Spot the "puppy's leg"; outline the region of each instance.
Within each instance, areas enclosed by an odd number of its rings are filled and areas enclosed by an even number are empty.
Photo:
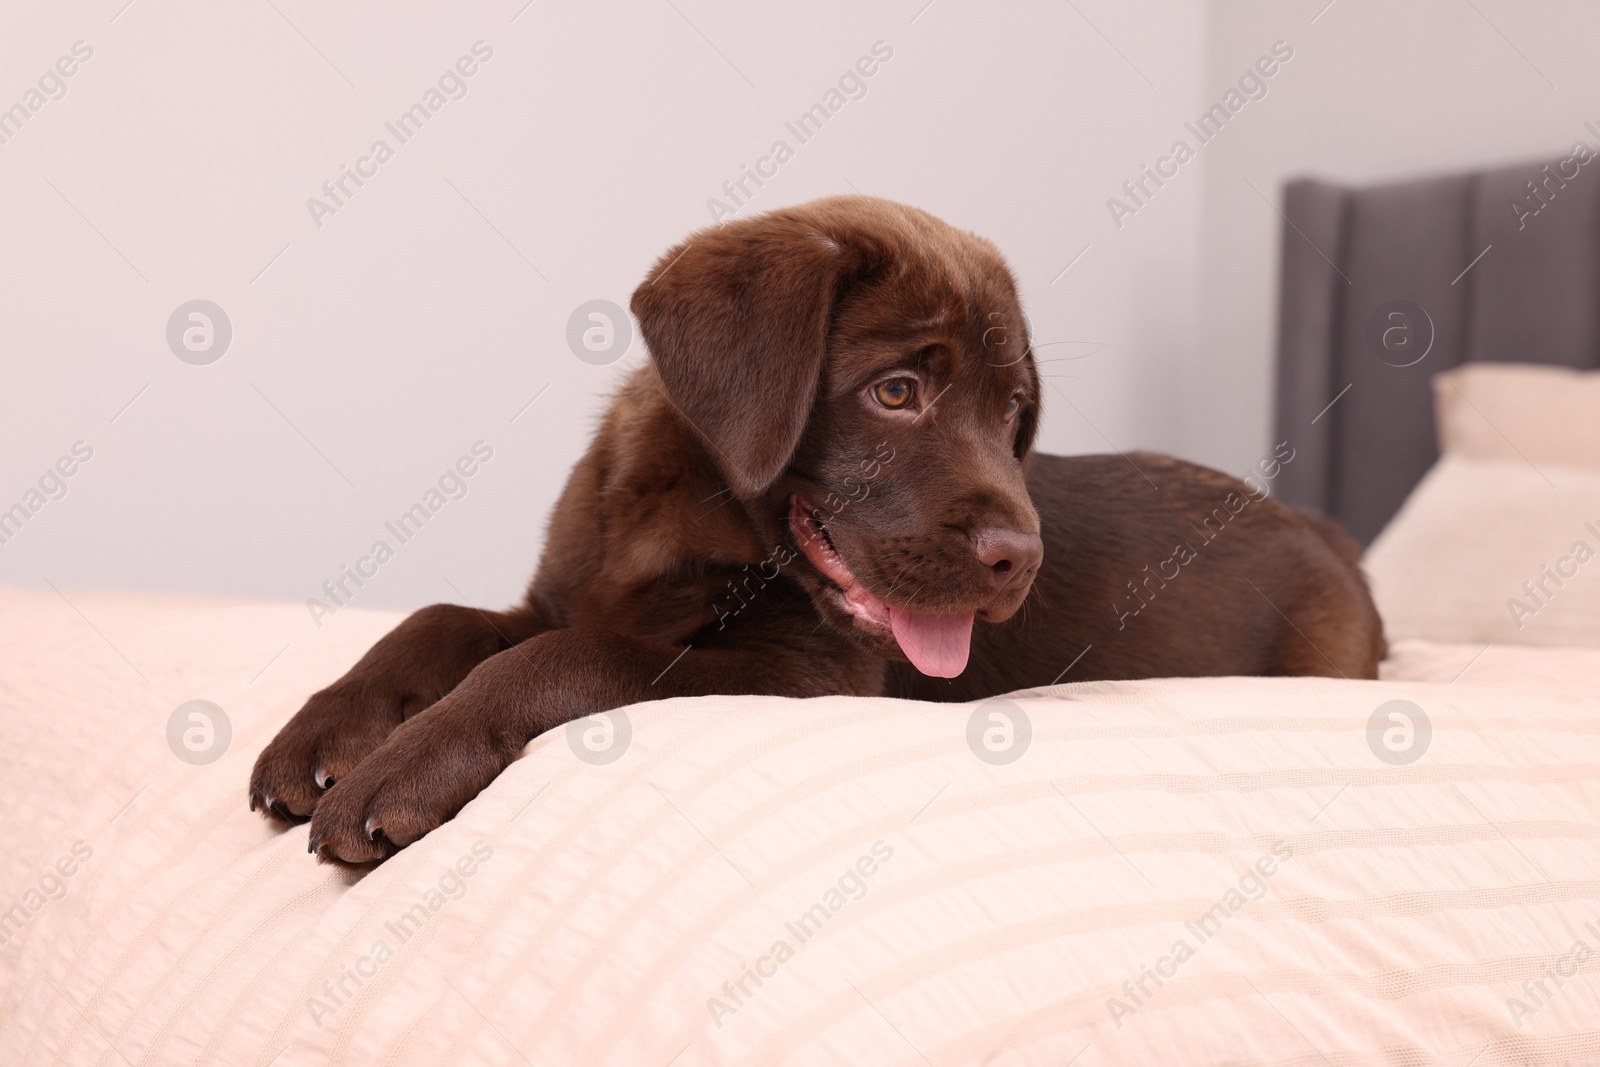
[[[1306,594],[1282,609],[1293,625],[1283,627],[1272,673],[1293,676],[1318,676],[1363,679],[1377,678],[1380,663],[1386,653],[1381,620],[1369,604],[1356,596],[1321,588]]]
[[[345,777],[402,722],[430,706],[451,690],[478,664],[540,630],[537,613],[529,607],[502,613],[441,604],[418,610],[382,639],[342,678],[312,696],[258,757],[250,782],[249,803],[268,816],[296,823],[307,819],[326,789]]]
[[[353,866],[378,862],[452,817],[510,764],[533,737],[574,719],[641,701],[679,696],[723,694],[812,695],[879,692],[883,683],[880,661],[862,659],[843,647],[821,648],[802,632],[738,649],[685,649],[592,630],[564,629],[547,632],[485,661],[437,704],[397,727],[386,742],[324,796],[311,821],[310,846],[324,860]]]

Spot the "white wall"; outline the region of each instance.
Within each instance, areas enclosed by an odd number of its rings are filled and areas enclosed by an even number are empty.
[[[1058,452],[1157,447],[1239,471],[1268,447],[1279,218],[1270,206],[1284,179],[1308,173],[1361,182],[1552,154],[1600,118],[1600,75],[1588,54],[1600,14],[1579,3],[1216,0],[1212,3],[830,3],[758,8],[716,0],[430,5],[114,1],[9,11],[0,27],[0,108],[16,103],[79,40],[94,52],[0,149],[0,495],[0,509],[23,501],[50,465],[82,439],[95,453],[0,551],[0,582],[150,588],[306,599],[382,537],[399,550],[355,599],[370,606],[515,599],[536,558],[545,516],[613,385],[643,351],[607,367],[581,363],[564,342],[569,313],[591,298],[622,304],[659,251],[711,219],[706,200],[783,137],[797,150],[744,212],[854,189],[909,201],[996,239],[1015,265],[1051,380],[1043,445]],[[228,353],[205,367],[179,362],[164,339],[169,314],[194,297],[223,306],[235,331]],[[1186,127],[1280,38],[1296,52],[1219,136],[1201,147]],[[880,39],[895,53],[813,141],[799,146],[784,128]],[[495,457],[403,547],[384,528],[479,439]],[[408,144],[384,128],[480,39],[494,54]],[[305,202],[381,137],[397,151],[337,213],[315,224]],[[1119,226],[1106,203],[1182,137],[1198,154]]]
[[[1249,105],[1206,150],[1200,297],[1201,340],[1185,377],[1185,448],[1195,458],[1235,471],[1265,451],[1270,434],[1280,217],[1250,186],[1277,200],[1284,181],[1306,175],[1357,184],[1567,155],[1576,138],[1596,143],[1583,124],[1600,121],[1600,69],[1593,60],[1593,42],[1600,37],[1600,9],[1577,1],[1528,3],[1524,0],[1348,0],[1283,3],[1270,0],[1217,0],[1209,6],[1207,71],[1202,96],[1213,100],[1275,39],[1290,41],[1296,55],[1275,80],[1269,98]]]
[[[356,596],[357,605],[406,607],[443,599],[499,604],[516,599],[534,564],[546,515],[613,386],[642,353],[607,367],[580,362],[564,342],[569,313],[591,298],[622,304],[656,254],[711,219],[705,201],[759,156],[877,40],[894,56],[752,201],[751,212],[852,189],[911,202],[995,239],[1014,263],[1052,381],[1043,442],[1055,452],[1151,447],[1246,461],[1262,434],[1264,386],[1253,381],[1238,425],[1213,426],[1184,387],[1218,397],[1227,381],[1259,373],[1252,349],[1238,368],[1195,345],[1203,211],[1245,213],[1189,166],[1119,230],[1105,200],[1164,151],[1212,87],[1205,71],[1257,51],[1264,15],[1217,13],[1208,57],[1204,8],[1190,3],[835,2],[756,6],[724,0],[427,4],[106,0],[92,4],[13,5],[0,24],[0,107],[9,106],[79,40],[94,54],[0,149],[0,294],[0,509],[24,500],[48,467],[82,439],[94,453],[0,550],[0,582],[164,589],[306,600],[382,537],[398,552]],[[1295,131],[1301,114],[1330,111],[1311,90],[1362,49],[1357,0],[1348,0],[1256,118]],[[164,337],[170,313],[194,297],[216,302],[232,320],[233,342],[221,360],[199,367],[176,359]],[[405,546],[384,529],[480,439],[494,456]],[[494,54],[404,146],[384,128],[481,39]],[[381,136],[396,153],[319,228],[306,203]],[[1212,296],[1256,313],[1272,226],[1263,207],[1233,265],[1250,283]],[[1252,177],[1269,188],[1277,171],[1250,155]],[[1253,319],[1235,328],[1253,346],[1269,327]]]

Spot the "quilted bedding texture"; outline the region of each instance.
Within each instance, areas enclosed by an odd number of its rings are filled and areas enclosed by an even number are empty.
[[[1399,644],[1382,681],[1232,678],[1062,685],[976,706],[856,699],[713,698],[656,702],[543,738],[455,819],[364,877],[315,864],[302,827],[275,831],[244,806],[253,757],[308,694],[335,678],[400,616],[349,609],[313,632],[298,606],[0,589],[0,910],[0,1062],[11,1064],[672,1064],[1467,1064],[1600,1063],[1600,651]],[[179,706],[200,698],[223,710],[205,741],[220,759],[186,762]],[[593,757],[584,730],[607,734],[609,763]]]

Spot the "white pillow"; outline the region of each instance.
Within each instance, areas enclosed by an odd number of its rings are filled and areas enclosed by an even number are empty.
[[[1517,459],[1476,459],[1447,454],[1432,468],[1370,548],[1363,561],[1390,641],[1417,638],[1449,642],[1600,646],[1600,470]]]
[[[1432,378],[1441,453],[1481,459],[1506,459],[1600,469],[1600,373],[1544,364],[1467,363]]]

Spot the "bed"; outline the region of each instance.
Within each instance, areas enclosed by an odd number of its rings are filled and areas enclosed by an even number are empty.
[[[1441,454],[1430,383],[1437,372],[1472,363],[1530,363],[1591,370],[1600,364],[1600,181],[1582,168],[1574,155],[1490,170],[1355,189],[1311,179],[1290,182],[1284,194],[1278,341],[1276,433],[1295,443],[1306,460],[1287,467],[1277,487],[1282,500],[1332,514],[1363,544],[1374,539]],[[1390,332],[1387,347],[1371,336],[1375,323]]]
[[[1362,536],[1393,642],[1380,680],[1223,678],[1069,683],[966,706],[859,699],[704,698],[643,704],[542,737],[460,816],[363,876],[314,864],[303,827],[275,831],[244,806],[254,756],[310,692],[336,677],[400,617],[350,608],[313,628],[299,606],[47,590],[0,590],[0,1062],[7,1064],[816,1064],[1580,1064],[1600,1061],[1600,569],[1548,551],[1585,512],[1600,525],[1600,466],[1584,433],[1544,440],[1550,403],[1581,404],[1590,379],[1547,382],[1514,458],[1472,418],[1512,426],[1516,392],[1486,358],[1593,367],[1597,348],[1591,266],[1600,255],[1592,208],[1574,209],[1587,248],[1558,313],[1585,319],[1509,351],[1492,309],[1516,305],[1521,248],[1494,249],[1450,292],[1414,286],[1436,266],[1466,267],[1499,181],[1484,175],[1364,190],[1292,185],[1286,201],[1280,426],[1307,462],[1287,465],[1278,492],[1337,514]],[[1430,308],[1436,337],[1421,364],[1368,351],[1371,368],[1350,336],[1375,304],[1398,298]],[[1438,216],[1432,241],[1457,240],[1408,267],[1368,246],[1434,232],[1383,221],[1388,204]],[[1500,604],[1545,563],[1569,577],[1521,620]],[[1351,284],[1314,284],[1319,261]]]

